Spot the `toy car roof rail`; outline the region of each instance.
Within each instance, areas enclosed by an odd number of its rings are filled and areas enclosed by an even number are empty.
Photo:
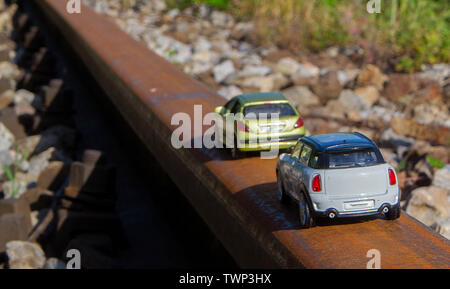
[[[359,132],[356,131],[352,133],[356,135],[357,135],[363,138],[364,138],[372,143],[376,146],[376,144],[372,141],[374,140],[372,140],[363,134]]]
[[[343,143],[345,144],[339,144],[330,146],[325,149],[325,151],[330,151],[349,150],[355,150],[371,148],[377,148],[374,145],[365,143],[353,143],[349,144]]]

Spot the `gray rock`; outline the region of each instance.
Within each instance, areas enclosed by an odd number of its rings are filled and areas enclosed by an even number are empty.
[[[218,93],[220,95],[226,99],[229,100],[234,96],[243,94],[243,92],[239,87],[232,85],[230,86],[224,87],[219,90]]]
[[[99,1],[95,3],[94,8],[95,12],[99,13],[100,14],[105,14],[108,9],[108,4],[107,2]]]
[[[204,37],[198,37],[195,42],[194,44],[194,48],[195,52],[208,51],[211,49],[212,45],[210,41]]]
[[[15,141],[15,137],[14,136],[5,125],[1,122],[0,123],[0,151],[9,150],[7,149],[11,148]]]
[[[217,11],[213,11],[210,17],[211,17],[211,21],[214,26],[221,28],[229,28],[233,26],[234,24],[234,20],[231,15],[228,14],[223,12]]]
[[[14,91],[10,89],[9,89],[4,92],[0,94],[0,110],[8,106],[12,103],[14,102]]]
[[[61,125],[57,125],[50,128],[46,130],[39,135],[30,136],[24,139],[18,140],[18,148],[20,152],[25,153],[29,153],[38,154],[46,150],[51,147],[55,147],[59,149],[67,149],[69,150],[73,148],[75,144],[76,133],[74,129]]]
[[[189,27],[187,23],[183,21],[176,23],[175,28],[176,31],[185,33],[189,33]]]
[[[125,30],[129,35],[135,39],[135,40],[140,41],[141,38],[146,29],[138,20],[134,18],[131,18],[126,20],[126,25]]]
[[[335,58],[339,55],[339,48],[334,46],[332,47],[330,47],[325,50],[325,53],[328,57]]]
[[[354,90],[354,93],[359,96],[364,104],[365,109],[371,108],[373,104],[377,102],[380,97],[380,95],[376,87],[371,85],[363,87],[361,87]]]
[[[198,62],[210,64],[211,66],[217,64],[217,63],[219,60],[219,56],[216,52],[204,50],[196,52],[192,57],[192,59],[194,62]]]
[[[446,189],[450,189],[450,166],[448,163],[445,167],[436,171],[435,171],[432,184],[434,186],[440,187]]]
[[[307,107],[317,105],[321,104],[320,103],[318,96],[311,92],[308,87],[304,86],[295,86],[286,89],[282,91],[282,94],[293,104],[297,107]]]
[[[395,168],[397,168],[398,165],[400,161],[399,157],[393,152],[393,150],[388,149],[380,148],[380,152],[381,152],[385,161]]]
[[[378,105],[382,107],[393,111],[394,110],[396,109],[396,105],[392,102],[390,101],[386,98],[382,96],[380,96],[378,103]]]
[[[271,68],[267,66],[250,65],[246,65],[237,75],[238,78],[242,77],[242,78],[254,76],[264,76],[270,73],[271,72]]]
[[[316,66],[310,63],[301,63],[300,65],[299,63],[297,74],[301,77],[309,78],[311,77],[315,77],[319,76],[320,69]]]
[[[234,39],[239,40],[245,39],[245,38],[254,33],[254,23],[252,22],[238,22],[240,23],[236,23],[232,30],[231,35]]]
[[[246,65],[253,65],[260,66],[262,64],[262,60],[260,56],[256,54],[251,54],[247,56],[246,56],[241,59],[241,62]]]
[[[338,80],[341,86],[345,86],[349,81],[349,78],[346,72],[341,70],[338,70],[337,75]]]
[[[332,99],[337,99],[342,91],[342,87],[339,82],[337,78],[337,72],[333,70],[330,70],[323,74],[318,77],[318,81],[310,85],[313,92],[320,97],[322,103],[325,103]]]
[[[438,221],[450,217],[449,191],[439,187],[431,186],[429,187],[420,187],[416,189],[411,192],[411,197],[406,208],[406,212],[423,223],[429,226]]]
[[[240,41],[238,47],[238,51],[244,54],[248,54],[252,51],[254,47],[250,43],[242,41]]]
[[[153,0],[148,2],[151,4],[152,10],[158,12],[162,12],[167,9],[167,5],[165,1],[161,0]]]
[[[450,83],[450,65],[448,64],[442,63],[444,64],[425,65],[423,68],[423,72],[417,75],[421,78],[425,78],[432,79],[438,82],[441,86],[445,86],[446,84]]]
[[[27,182],[22,180],[15,180],[14,182],[12,181],[8,181],[4,182],[2,187],[5,199],[14,198],[20,198],[26,191],[28,187],[28,186]]]
[[[219,51],[223,54],[222,56],[224,57],[238,59],[242,58],[242,54],[237,51],[233,49],[230,43],[224,40],[213,40],[215,41],[211,41],[212,47],[215,51]]]
[[[197,52],[192,56],[192,63],[193,64],[184,66],[184,71],[189,74],[199,74],[204,73],[213,69],[213,67],[219,60],[219,56],[216,52],[204,50],[201,51]]]
[[[32,157],[29,161],[29,167],[28,172],[30,175],[38,177],[43,170],[48,166],[50,161],[61,161],[68,164],[71,163],[71,159],[61,150],[57,149],[53,147],[51,147],[46,150]]]
[[[228,77],[234,73],[235,73],[234,63],[230,60],[226,60],[213,68],[213,72],[216,83],[221,83]]]
[[[194,16],[194,11],[192,7],[187,7],[189,8],[184,8],[186,9],[182,10],[183,15],[190,17]]]
[[[11,62],[5,61],[4,62],[0,62],[0,78],[16,79],[17,78],[21,75],[20,68],[19,70],[18,66]]]
[[[166,15],[172,19],[174,19],[180,14],[180,10],[176,8],[173,9],[169,10],[171,11],[168,11]]]
[[[368,108],[367,104],[365,102],[359,95],[355,94],[352,90],[346,89],[339,94],[338,101],[344,105],[347,109],[354,110],[364,110]]]
[[[414,106],[413,110],[414,114],[414,119],[418,121],[418,122],[422,124],[429,125],[433,123],[440,124],[446,126],[446,123],[449,118],[448,113],[448,109],[446,106],[429,104],[419,104]]]
[[[169,51],[166,57],[173,63],[185,64],[187,62],[191,59],[192,55],[191,48],[187,45],[185,45],[180,42],[176,41],[173,46],[172,50]],[[172,53],[173,50],[173,55]]]
[[[173,63],[185,64],[191,59],[192,55],[192,50],[190,46],[163,35],[156,34],[156,35],[145,34],[143,37],[146,42],[148,47],[156,53],[169,61]]]
[[[36,114],[36,108],[31,105],[25,102],[20,102],[19,104],[15,105],[14,109],[17,116],[29,115],[32,116]]]
[[[277,70],[285,75],[292,75],[298,72],[300,67],[300,64],[294,59],[289,57],[285,57],[281,59],[280,59],[277,64]]]
[[[16,157],[21,160],[22,156],[23,155],[16,155],[16,152],[13,150],[3,150],[5,151],[0,151],[0,178],[5,173],[5,169],[4,171],[5,166],[10,166],[14,164]],[[20,164],[19,169],[23,171],[29,170],[28,169],[29,164],[26,160],[21,163]]]
[[[351,56],[355,54],[360,54],[361,56],[364,52],[364,49],[356,45],[352,45],[354,46],[346,47],[344,50],[344,54],[347,56]]]
[[[337,74],[338,80],[342,87],[343,86],[344,86],[355,80],[358,75],[360,70],[358,69],[351,69],[349,70],[338,70]]]
[[[367,110],[360,113],[362,114],[364,119],[366,119],[370,117],[370,115],[375,115],[377,116],[386,124],[390,123],[391,119],[397,114],[394,110],[386,108],[387,107],[378,106],[374,106]]]
[[[448,218],[446,219],[440,220],[431,225],[431,228],[446,238],[450,240],[450,218]]]
[[[15,151],[11,150],[2,150],[4,151],[0,151],[0,171],[2,170],[3,166],[11,165],[14,163],[15,155]],[[1,176],[1,172],[0,174]]]
[[[203,19],[207,17],[211,14],[211,8],[208,6],[203,4],[199,6],[197,17]]]
[[[358,85],[363,86],[374,85],[378,90],[382,90],[385,82],[389,80],[387,76],[381,72],[379,68],[376,66],[371,64],[367,64],[361,71],[358,76],[357,81]]]
[[[200,61],[195,61],[192,65],[191,70],[187,70],[189,69],[186,67],[184,69],[185,73],[192,74],[196,74],[196,75],[204,73],[211,70],[213,67],[212,63]]]
[[[392,146],[396,149],[398,149],[398,147],[403,147],[406,149],[412,145],[415,141],[415,139],[403,136],[400,135],[395,133],[391,128],[389,128],[382,133],[380,139],[381,142],[388,144]],[[403,155],[398,152],[396,153],[401,156],[401,155]]]
[[[6,244],[6,251],[8,258],[9,267],[12,269],[39,269],[43,267],[46,261],[45,254],[39,244],[25,241],[11,241]]]
[[[377,89],[371,85],[367,87],[359,88],[353,91],[347,89],[342,91],[339,96],[338,101],[340,101],[346,108],[354,110],[366,110],[370,108],[379,98],[379,94]]]
[[[43,268],[44,269],[66,269],[66,264],[62,261],[56,258],[52,257],[48,259],[47,259]]]
[[[257,90],[261,92],[269,92],[278,91],[284,87],[289,84],[289,79],[284,76],[284,75],[280,73],[271,74],[266,76],[256,76],[243,79],[238,79],[235,83],[242,87],[243,87]]]
[[[142,21],[142,24],[148,27],[152,27],[152,25],[156,24],[162,18],[158,15],[147,15],[146,17],[145,15]],[[117,17],[116,20],[118,20]]]

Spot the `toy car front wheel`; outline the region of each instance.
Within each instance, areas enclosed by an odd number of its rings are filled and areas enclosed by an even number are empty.
[[[308,228],[314,226],[315,222],[314,218],[311,211],[310,207],[304,195],[302,194],[301,193],[301,198],[298,204],[298,209],[300,226],[303,228]]]
[[[282,182],[280,177],[278,176],[277,178],[278,194],[279,201],[282,203],[287,203],[287,197],[284,190]]]
[[[399,218],[401,213],[401,209],[399,205],[396,206],[391,208],[386,214],[386,219],[390,220],[394,220]]]

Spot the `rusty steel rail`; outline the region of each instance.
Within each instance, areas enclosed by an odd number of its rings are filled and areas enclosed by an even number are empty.
[[[81,14],[67,14],[65,0],[35,0],[47,19],[60,30],[122,115],[190,202],[241,267],[246,268],[365,268],[369,259],[366,255],[369,249],[377,249],[381,252],[381,268],[450,268],[450,243],[423,225],[404,214],[396,222],[378,219],[355,222],[340,222],[334,225],[320,225],[310,229],[300,230],[293,209],[281,206],[277,200],[275,166],[277,160],[263,160],[257,157],[232,160],[224,149],[174,149],[170,142],[172,131],[176,128],[170,124],[173,113],[186,112],[193,118],[193,105],[203,104],[203,113],[212,112],[215,106],[223,104],[224,100],[215,93],[150,51],[142,44],[137,42],[120,30],[114,23],[83,5]]]

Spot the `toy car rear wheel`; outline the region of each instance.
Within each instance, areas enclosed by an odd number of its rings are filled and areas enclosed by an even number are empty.
[[[232,148],[231,149],[231,155],[233,159],[237,159],[243,157],[244,153],[238,149],[237,140],[236,135],[234,138],[234,144]]]
[[[236,147],[232,147],[234,148],[231,148],[231,155],[233,159],[238,159],[240,155],[239,152],[239,151]]]
[[[278,198],[280,202],[284,204],[287,203],[288,199],[288,198],[284,190],[284,188],[280,177],[278,175],[277,177],[278,194]]]
[[[304,195],[305,194],[301,194],[301,198],[298,204],[298,210],[300,226],[303,228],[307,228],[311,227],[315,225],[315,220],[309,205]]]
[[[386,214],[386,219],[390,220],[394,220],[399,218],[401,213],[401,209],[399,205],[396,206],[391,208]]]

